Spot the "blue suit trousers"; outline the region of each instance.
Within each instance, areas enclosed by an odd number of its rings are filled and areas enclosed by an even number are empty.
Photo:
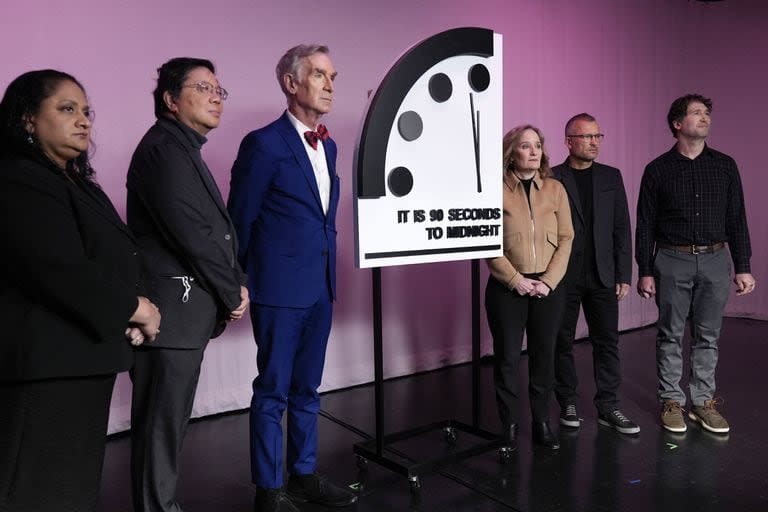
[[[310,474],[315,471],[317,452],[317,415],[320,409],[320,400],[317,390],[321,382],[328,338],[330,331],[333,305],[329,296],[325,296],[312,306],[305,308],[276,307],[252,304],[250,311],[258,353],[257,357],[258,375],[254,381],[250,415],[250,433],[252,480],[258,487],[271,488],[281,487],[283,480],[282,461],[283,435],[281,422],[287,408],[287,443],[286,466],[288,473],[300,475]]]

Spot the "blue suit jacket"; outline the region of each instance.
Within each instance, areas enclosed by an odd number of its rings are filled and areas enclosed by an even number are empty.
[[[323,213],[317,183],[302,140],[285,113],[278,120],[245,136],[240,146],[237,158],[233,166],[228,207],[240,241],[238,258],[247,275],[251,302],[258,304],[281,307],[309,307],[325,294],[335,298],[336,228],[335,219],[339,196],[339,181],[335,166],[337,152],[335,143],[330,139],[323,142],[331,181],[329,208],[327,214]]]

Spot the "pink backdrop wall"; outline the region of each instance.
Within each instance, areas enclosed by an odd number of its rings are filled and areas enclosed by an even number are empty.
[[[768,319],[768,259],[768,234],[764,195],[767,183],[762,126],[768,110],[763,99],[766,83],[768,1],[760,0],[729,0],[711,5],[685,0],[497,0],[454,1],[442,0],[391,0],[387,2],[328,0],[322,3],[294,0],[277,2],[234,0],[95,1],[5,0],[0,8],[0,88],[23,71],[50,66],[73,73],[84,83],[97,114],[94,162],[100,182],[121,212],[125,210],[124,178],[132,150],[153,119],[150,93],[157,66],[169,58],[184,55],[212,58],[217,66],[219,79],[230,92],[221,128],[211,133],[204,154],[225,196],[229,189],[229,170],[242,135],[280,116],[285,102],[274,79],[274,64],[285,49],[300,42],[328,43],[339,74],[335,107],[326,121],[340,147],[338,170],[342,178],[342,197],[339,212],[339,296],[322,389],[332,389],[372,380],[370,273],[354,269],[352,222],[352,154],[367,95],[398,55],[410,45],[437,32],[459,26],[484,26],[504,34],[505,129],[527,121],[542,127],[553,162],[564,160],[562,125],[574,112],[589,111],[597,117],[606,136],[600,160],[622,168],[632,211],[644,165],[673,144],[664,119],[671,99],[694,90],[715,98],[711,145],[734,156],[742,170],[754,251],[753,269],[759,290],[747,298],[731,298],[728,314]],[[470,353],[469,262],[384,269],[384,301],[385,375],[400,375],[467,360]],[[194,411],[198,415],[245,407],[250,399],[249,383],[255,373],[255,350],[247,321],[234,326],[208,349]],[[621,328],[652,324],[656,307],[633,294],[621,304]],[[115,391],[111,430],[127,428],[131,384],[123,374]],[[490,338],[484,325],[483,352],[490,353]]]

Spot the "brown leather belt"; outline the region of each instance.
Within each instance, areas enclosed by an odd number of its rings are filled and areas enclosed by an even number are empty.
[[[656,242],[656,247],[658,248],[672,250],[689,254],[704,254],[713,253],[721,249],[725,246],[725,242],[719,242],[712,245],[675,245],[660,243]]]

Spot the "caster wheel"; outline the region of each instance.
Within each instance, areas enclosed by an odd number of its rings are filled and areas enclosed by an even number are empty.
[[[421,488],[421,484],[420,480],[418,476],[413,476],[409,477],[409,486],[411,494],[416,495],[420,494]]]
[[[500,464],[507,464],[511,460],[513,452],[512,448],[507,447],[503,447],[498,450],[499,460]]]
[[[447,442],[451,445],[455,445],[456,443],[457,438],[455,429],[452,427],[446,427],[444,428],[443,429],[443,434],[446,441]]]

